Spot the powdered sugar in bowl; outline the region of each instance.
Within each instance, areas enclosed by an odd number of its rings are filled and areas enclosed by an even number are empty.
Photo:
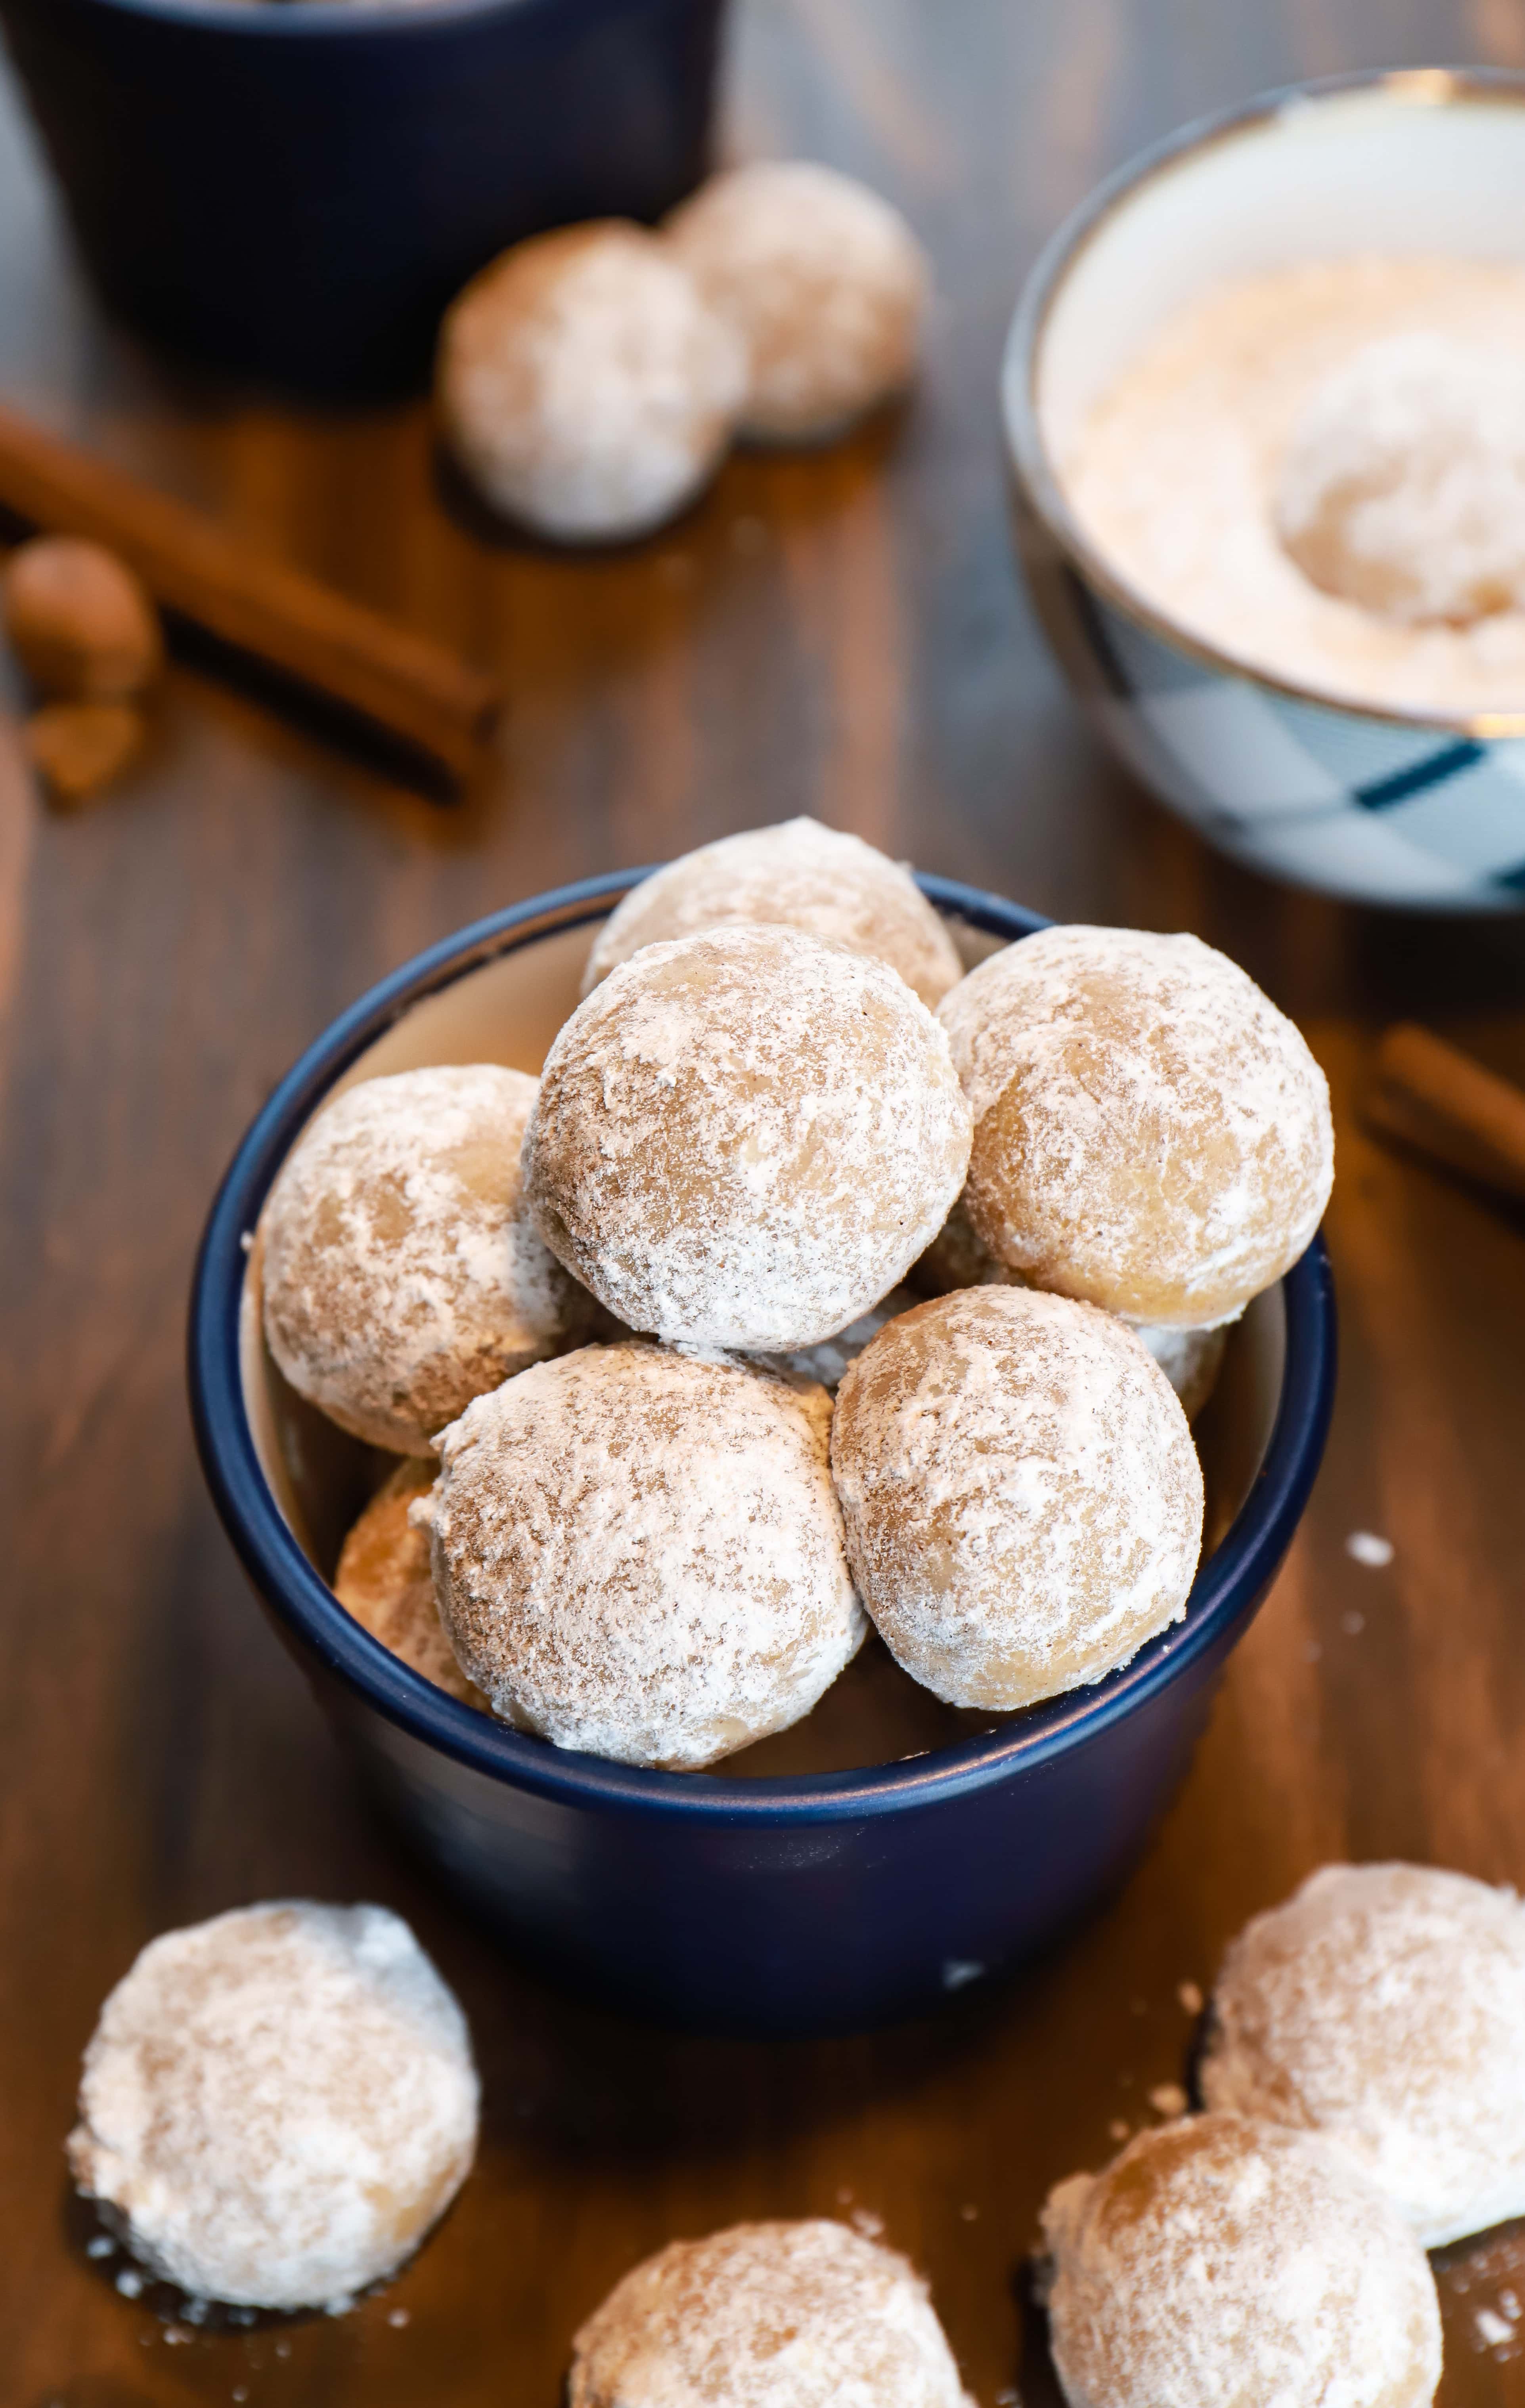
[[[192,1295],[189,1362],[198,1443],[214,1499],[257,1593],[385,1805],[456,1891],[531,1961],[644,2012],[709,2028],[795,2032],[855,2028],[922,2010],[1029,1956],[1085,1912],[1127,1870],[1187,1765],[1227,1654],[1247,1627],[1290,1542],[1321,1456],[1333,1387],[1333,1302],[1320,1241],[1252,1305],[1232,1338],[1219,1389],[1197,1426],[1209,1498],[1205,1552],[1185,1617],[1100,1684],[1009,1715],[949,1708],[905,1679],[882,1646],[866,1645],[805,1721],[703,1773],[667,1773],[555,1747],[500,1723],[424,1679],[347,1614],[329,1586],[340,1543],[376,1479],[375,1458],[287,1389],[263,1344],[249,1247],[275,1178],[314,1111],[343,1083],[431,1065],[489,1061],[534,1073],[573,1007],[592,932],[637,879],[627,872],[531,899],[462,932],[406,965],[328,1028],[273,1095],[241,1144],[208,1219]],[[967,962],[1042,924],[1017,905],[941,880],[920,881]]]
[[[1280,93],[1179,135],[1122,170],[1060,229],[1028,282],[1008,342],[1002,389],[1019,552],[1037,607],[1072,685],[1109,744],[1157,795],[1221,849],[1265,872],[1359,900],[1453,910],[1517,910],[1525,893],[1525,450],[1515,396],[1525,390],[1525,240],[1517,203],[1525,168],[1525,76],[1432,71],[1349,78]]]

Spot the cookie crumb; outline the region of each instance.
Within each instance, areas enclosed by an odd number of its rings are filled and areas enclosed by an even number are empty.
[[[1177,1989],[1177,1998],[1184,2012],[1190,2015],[1197,2015],[1202,2013],[1204,2003],[1203,1991],[1194,1982],[1188,1980],[1181,1983]]]
[[[1165,2083],[1154,2086],[1148,2093],[1149,2105],[1158,2114],[1166,2119],[1174,2119],[1184,2114],[1188,2105],[1187,2094],[1177,2083]]]

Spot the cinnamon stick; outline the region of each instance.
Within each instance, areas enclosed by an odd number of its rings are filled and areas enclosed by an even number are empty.
[[[1418,1025],[1400,1023],[1388,1030],[1381,1040],[1363,1104],[1365,1119],[1448,1168],[1518,1200],[1525,1201],[1525,1093]]]
[[[460,777],[473,771],[502,703],[493,682],[432,642],[395,625],[304,574],[249,552],[198,512],[60,439],[0,403],[0,508],[45,531],[92,538],[107,546],[135,569],[162,606],[363,717]]]

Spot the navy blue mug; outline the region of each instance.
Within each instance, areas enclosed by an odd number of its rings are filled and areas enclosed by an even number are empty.
[[[264,1200],[296,1136],[339,1080],[435,1062],[496,1058],[533,1071],[573,1002],[590,933],[639,872],[562,889],[481,921],[406,965],[335,1022],[277,1089],[238,1149],[206,1226],[191,1302],[189,1369],[197,1446],[218,1510],[260,1598],[386,1810],[456,1891],[532,1962],[641,2013],[715,2030],[798,2034],[858,2028],[923,2010],[1047,1946],[1124,1877],[1186,1768],[1222,1668],[1279,1567],[1319,1465],[1333,1404],[1335,1349],[1334,1298],[1321,1240],[1247,1314],[1229,1351],[1219,1392],[1200,1426],[1213,1502],[1207,1545],[1184,1620],[1101,1684],[1011,1716],[955,1715],[913,1692],[945,1725],[894,1759],[746,1778],[746,1758],[705,1774],[665,1774],[556,1749],[455,1701],[394,1658],[342,1610],[323,1577],[376,1470],[355,1444],[285,1391],[262,1342],[249,1254]],[[1045,924],[1015,904],[932,877],[919,882],[971,955]],[[305,1417],[283,1453],[278,1412]],[[797,1730],[806,1737],[836,1691]]]
[[[720,0],[0,0],[0,16],[91,273],[107,307],[136,329],[182,351],[276,385],[338,396],[404,390],[425,376],[440,312],[467,279],[509,242],[556,224],[604,214],[655,219],[691,189],[706,170]]]

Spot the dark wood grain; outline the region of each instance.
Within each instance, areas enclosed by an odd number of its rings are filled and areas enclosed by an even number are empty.
[[[1149,2116],[1150,2087],[1181,2079],[1192,2035],[1179,1985],[1206,1983],[1232,1931],[1327,1856],[1415,1856],[1518,1884],[1525,1872],[1525,1650],[1519,1645],[1525,1224],[1363,1135],[1353,1100],[1375,1032],[1399,1015],[1425,1020],[1497,1068],[1525,1079],[1525,927],[1371,916],[1259,883],[1209,853],[1112,769],[1076,723],[1014,580],[1003,519],[993,379],[1019,278],[1060,214],[1127,151],[1193,113],[1292,74],[1437,58],[1525,61],[1518,0],[740,0],[728,85],[734,148],[820,154],[902,201],[934,251],[941,296],[926,384],[904,416],[818,458],[739,458],[685,523],[634,552],[574,561],[481,538],[437,486],[425,412],[300,417],[171,372],[102,323],[79,284],[9,90],[0,84],[0,391],[262,545],[504,677],[511,708],[492,775],[466,807],[445,813],[207,677],[175,669],[145,762],[112,799],[65,820],[36,810],[7,743],[0,749],[0,1487],[8,1548],[0,1602],[0,2400],[18,2408],[150,2408],[150,2403],[553,2408],[575,2323],[644,2250],[742,2215],[863,2209],[923,2263],[981,2408],[1021,2377],[1032,2401],[1052,2398],[1018,2278],[1045,2188]],[[195,1471],[181,1384],[182,1306],[209,1191],[250,1111],[304,1042],[372,978],[458,923],[519,894],[805,809],[1051,913],[1194,929],[1238,955],[1305,1027],[1336,1087],[1341,1171],[1330,1225],[1344,1316],[1344,1381],[1327,1465],[1288,1569],[1233,1667],[1190,1778],[1127,1892],[1053,1962],[927,2025],[834,2044],[764,2048],[670,2038],[551,1997],[449,1910],[369,1817],[304,1687],[250,1605]],[[169,2328],[85,2257],[60,2158],[82,2048],[102,1996],[150,1934],[235,1903],[290,1892],[386,1899],[410,1916],[470,2009],[488,2085],[483,2160],[445,2229],[387,2296],[349,2315],[232,2336]],[[1475,2310],[1525,2267],[1525,2238],[1447,2254],[1447,2408],[1525,2402],[1525,2366],[1478,2348]],[[1391,1538],[1392,1566],[1363,1570],[1344,1546],[1357,1527]]]

